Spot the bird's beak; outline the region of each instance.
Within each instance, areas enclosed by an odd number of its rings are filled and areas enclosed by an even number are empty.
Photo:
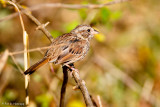
[[[94,29],[93,35],[94,34],[98,34],[99,32],[98,31]]]

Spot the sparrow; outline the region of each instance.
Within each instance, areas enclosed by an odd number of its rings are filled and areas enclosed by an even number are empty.
[[[29,74],[29,75],[36,71],[39,68],[45,64],[49,62],[56,64],[62,64],[62,66],[68,66],[69,64],[73,64],[75,62],[83,59],[86,55],[89,49],[90,45],[90,41],[96,33],[97,35],[98,33],[98,31],[97,31],[90,26],[88,25],[79,25],[69,33],[64,34],[54,39],[54,40],[51,44],[49,49],[46,52],[43,59],[42,59],[33,65],[24,72],[25,75]]]

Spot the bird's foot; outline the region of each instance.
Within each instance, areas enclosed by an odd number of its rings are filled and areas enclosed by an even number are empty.
[[[79,73],[78,69],[75,68],[69,65],[65,65],[70,69],[70,76],[73,77],[73,72],[75,72]]]
[[[75,72],[79,73],[78,69],[72,68],[70,74],[70,75],[73,79],[73,72]]]

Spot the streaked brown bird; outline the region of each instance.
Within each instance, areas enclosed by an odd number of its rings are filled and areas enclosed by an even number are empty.
[[[90,45],[90,41],[93,36],[99,32],[97,31],[88,25],[79,25],[69,33],[64,34],[56,38],[51,45],[51,48],[48,49],[43,59],[33,65],[23,73],[26,74],[24,75],[31,74],[35,71],[40,67],[45,64],[49,62],[53,62],[55,64],[62,64],[62,66],[71,64],[75,62],[83,59],[86,55],[89,49]]]

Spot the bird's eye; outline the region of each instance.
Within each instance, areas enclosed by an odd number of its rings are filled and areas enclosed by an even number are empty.
[[[89,32],[90,32],[90,29],[86,30]]]

